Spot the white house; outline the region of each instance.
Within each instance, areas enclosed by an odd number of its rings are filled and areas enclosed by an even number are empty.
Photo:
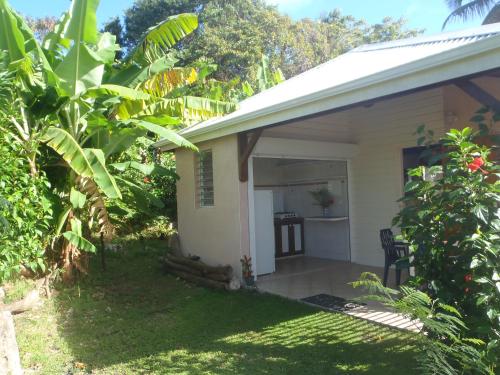
[[[186,128],[179,133],[199,147],[200,153],[180,148],[164,140],[155,145],[165,151],[175,151],[178,176],[178,228],[183,252],[198,255],[208,264],[230,264],[240,275],[242,255],[251,255],[258,282],[262,275],[286,270],[290,275],[300,274],[300,268],[312,265],[309,271],[314,271],[314,261],[307,263],[304,259],[337,261],[336,273],[350,273],[340,280],[346,280],[359,270],[383,266],[384,256],[380,243],[379,230],[391,227],[392,219],[400,209],[398,199],[402,196],[406,169],[415,164],[416,128],[422,124],[434,131],[437,139],[450,128],[464,125],[483,104],[500,111],[500,23],[467,30],[362,46],[242,102],[239,109],[231,114]],[[320,207],[315,205],[310,192],[323,187],[333,192],[334,202],[325,218]]]

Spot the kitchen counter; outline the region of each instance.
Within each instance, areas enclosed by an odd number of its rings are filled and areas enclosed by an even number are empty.
[[[328,217],[309,217],[305,218],[305,253],[309,256],[319,258],[344,261],[350,261],[349,226],[349,216],[330,216]]]
[[[342,217],[335,217],[323,216],[320,216],[316,217],[306,217],[305,220],[308,221],[312,221],[329,222],[344,221],[350,219],[346,216]]]

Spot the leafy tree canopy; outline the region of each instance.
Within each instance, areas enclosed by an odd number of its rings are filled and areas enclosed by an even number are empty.
[[[339,10],[334,10],[318,20],[306,19],[295,21],[277,11],[276,7],[268,5],[262,0],[137,0],[131,8],[126,11],[120,37],[124,39],[124,45],[130,49],[137,44],[145,30],[171,15],[186,12],[193,12],[199,14],[200,28],[177,47],[183,64],[191,64],[200,61],[209,61],[219,66],[215,77],[220,80],[229,81],[237,77],[255,83],[259,64],[262,54],[269,56],[271,69],[280,68],[286,77],[291,77],[339,55],[358,45],[372,42],[385,41],[417,35],[422,30],[406,29],[404,19],[384,18],[381,23],[372,25],[351,16],[342,15]],[[112,19],[113,31],[117,32],[117,19]]]

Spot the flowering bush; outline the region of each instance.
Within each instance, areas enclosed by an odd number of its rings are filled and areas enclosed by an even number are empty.
[[[451,130],[441,142],[443,153],[433,158],[432,163],[441,161],[441,165],[428,168],[420,167],[410,172],[414,179],[405,186],[404,207],[393,223],[401,227],[407,240],[412,244],[416,274],[413,283],[430,296],[456,308],[460,312],[471,336],[482,339],[486,344],[483,352],[485,360],[493,367],[497,366],[500,350],[500,225],[499,206],[500,198],[499,167],[492,157],[492,149],[477,143],[479,133],[475,133],[470,127],[462,130]],[[434,181],[425,180],[425,175],[442,176]],[[479,121],[485,117],[481,115],[474,117]]]

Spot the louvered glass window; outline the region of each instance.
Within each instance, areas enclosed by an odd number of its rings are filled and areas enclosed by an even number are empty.
[[[214,193],[213,170],[213,157],[212,150],[204,150],[197,154],[196,161],[197,198],[197,205],[200,207],[209,207],[214,206]]]

